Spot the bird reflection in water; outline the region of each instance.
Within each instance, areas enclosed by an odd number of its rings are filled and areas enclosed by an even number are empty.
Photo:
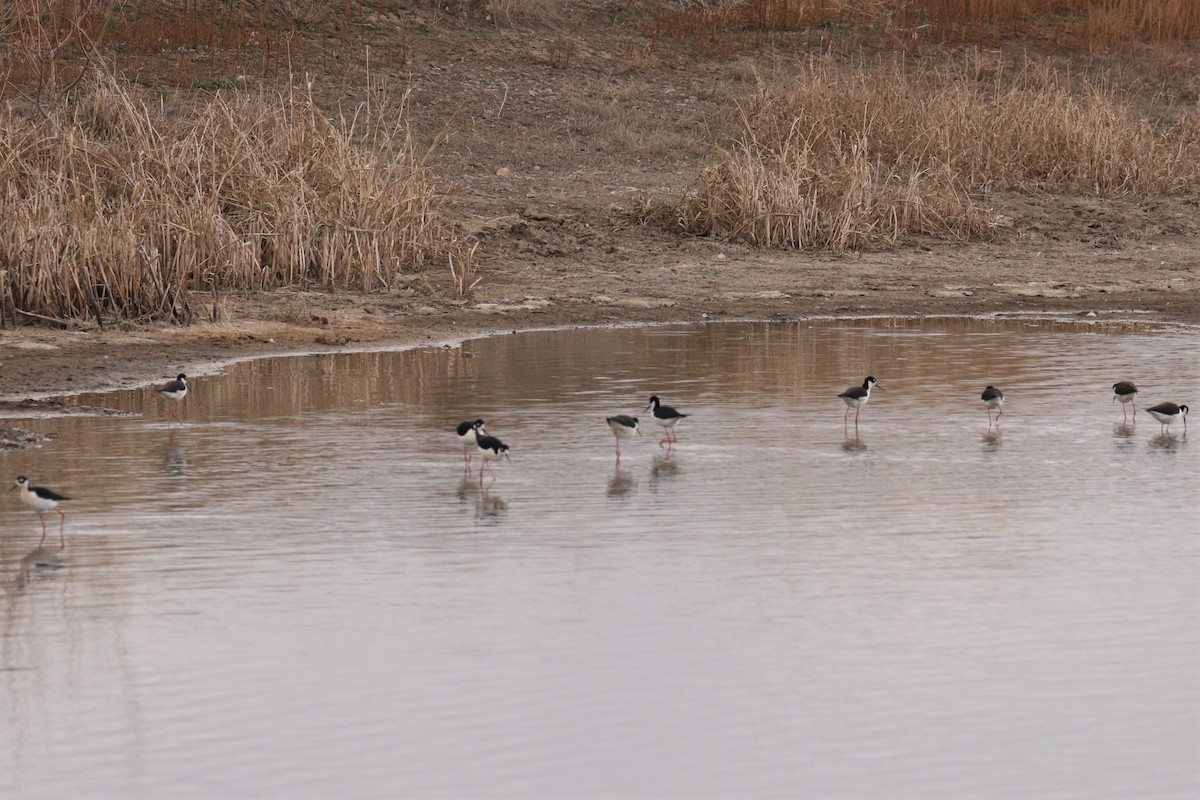
[[[618,462],[614,472],[607,485],[607,496],[612,497],[619,497],[628,495],[634,492],[637,488],[637,484],[631,471],[626,469],[621,469]]]
[[[185,477],[187,470],[187,460],[186,453],[177,443],[174,429],[169,429],[167,444],[164,454],[164,465],[166,474],[176,477]]]
[[[470,477],[464,477],[458,484],[456,490],[456,495],[460,501],[466,502],[472,500],[480,494],[479,484]]]
[[[672,451],[654,457],[651,466],[649,476],[649,485],[651,490],[655,490],[661,481],[672,479],[682,473],[681,465]]]
[[[482,487],[472,478],[464,478],[457,486],[456,495],[463,504],[470,503],[474,506],[475,518],[481,521],[494,523],[503,519],[508,509],[508,503],[496,493]]]
[[[1117,439],[1130,439],[1136,434],[1136,426],[1131,423],[1122,422],[1113,425],[1113,437]]]
[[[497,523],[503,520],[508,510],[508,503],[497,494],[489,492],[481,492],[476,505],[476,517],[479,521],[487,523]]]
[[[997,426],[991,428],[986,432],[981,435],[981,440],[984,452],[992,452],[998,450],[1002,442],[1002,436],[999,427]]]
[[[14,594],[22,594],[32,583],[49,579],[55,576],[59,571],[67,566],[66,560],[56,552],[39,547],[26,555],[21,559],[19,568],[11,584]]]
[[[843,451],[850,453],[859,453],[866,452],[868,448],[867,442],[856,431],[853,436],[847,435],[841,446]]]
[[[1183,444],[1187,443],[1187,435],[1186,433],[1181,436],[1169,433],[1162,433],[1152,438],[1149,442],[1150,449],[1159,450],[1165,452],[1177,452]]]

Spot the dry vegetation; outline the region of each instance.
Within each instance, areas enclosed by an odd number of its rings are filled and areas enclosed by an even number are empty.
[[[1200,38],[1200,5],[1190,0],[679,0],[655,5],[655,36],[692,39],[699,50],[719,53],[745,46],[747,35],[760,37],[773,32],[817,28],[826,30],[841,29],[859,35],[880,35],[908,48],[923,41],[990,43],[1021,37],[1049,42],[1056,46],[1093,52],[1139,48],[1144,45],[1164,46]]]
[[[80,98],[44,119],[6,110],[0,115],[0,180],[6,224],[0,234],[0,292],[7,316],[24,313],[60,319],[75,317],[191,320],[198,310],[190,299],[191,292],[307,285],[370,291],[391,286],[401,275],[434,261],[469,261],[472,252],[451,238],[440,215],[441,198],[434,180],[409,142],[399,109],[385,102],[356,109],[353,115],[328,119],[306,94],[217,94],[194,110],[138,103],[114,80],[100,73],[80,86]]]
[[[1015,71],[974,51],[964,59],[931,70],[899,61],[851,66],[822,60],[766,83],[746,105],[739,141],[714,165],[705,170],[681,211],[685,228],[694,232],[739,237],[761,245],[851,249],[915,233],[963,239],[989,235],[989,216],[980,205],[994,188],[1029,193],[1049,190],[1080,194],[1169,194],[1200,191],[1200,117],[1155,123],[1140,117],[1132,104],[1086,78],[1068,76],[1041,62],[1028,62]]]
[[[471,46],[485,47],[507,27],[525,25],[546,30],[544,65],[570,71],[580,51],[569,27],[613,25],[607,44],[602,31],[588,45],[619,54],[610,69],[574,81],[575,94],[552,102],[579,111],[561,126],[578,153],[607,136],[606,150],[648,162],[716,143],[681,140],[644,117],[636,85],[615,78],[687,51],[692,66],[769,46],[814,54],[758,79],[754,95],[740,98],[740,134],[699,174],[685,200],[671,210],[686,232],[739,238],[760,245],[840,250],[891,244],[913,234],[967,240],[995,235],[992,191],[1157,195],[1200,192],[1200,129],[1194,101],[1158,117],[1141,106],[1133,83],[1086,76],[1033,54],[1024,61],[979,53],[1012,40],[1080,55],[1113,52],[1168,72],[1174,46],[1200,39],[1200,3],[1180,0],[691,0],[575,4],[566,10],[550,0],[430,0],[408,4],[379,0],[332,2],[18,0],[2,4],[0,19],[0,206],[7,223],[0,235],[0,325],[31,319],[194,319],[214,292],[294,286],[387,290],[428,264],[439,265],[451,292],[464,296],[475,286],[487,249],[456,237],[443,189],[424,151],[412,144],[400,88],[390,94],[365,85],[346,91],[352,105],[313,99],[309,74],[345,81],[367,73],[346,67],[354,52],[401,73],[409,59],[409,32],[429,29],[406,23],[410,5],[429,10],[422,20],[482,22]],[[490,121],[500,131],[509,86]],[[160,76],[153,93],[138,84],[150,73]]]

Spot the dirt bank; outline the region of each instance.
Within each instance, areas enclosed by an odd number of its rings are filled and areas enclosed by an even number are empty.
[[[873,314],[926,315],[1016,312],[1161,320],[1200,324],[1200,265],[1186,248],[1125,248],[1113,251],[1069,247],[1032,251],[1013,245],[919,247],[840,258],[791,253],[761,253],[712,242],[688,242],[650,252],[636,236],[609,237],[609,254],[566,258],[513,260],[489,266],[488,279],[469,302],[440,300],[416,291],[412,297],[289,292],[221,298],[223,321],[182,328],[164,326],[130,330],[24,328],[0,332],[0,397],[7,401],[155,381],[229,358],[383,344],[411,344],[544,326]]]
[[[413,11],[394,21],[405,48],[403,63],[372,62],[372,84],[410,92],[411,125],[423,143],[441,142],[428,162],[444,179],[449,213],[462,236],[478,240],[479,285],[467,300],[455,300],[448,273],[436,268],[385,294],[360,295],[294,291],[220,296],[202,312],[216,321],[181,328],[161,326],[99,330],[87,321],[61,329],[34,325],[0,332],[0,397],[8,401],[161,380],[233,357],[463,338],[486,332],[558,325],[878,314],[920,315],[1013,312],[1118,316],[1200,324],[1200,197],[1114,198],[995,194],[986,199],[1003,222],[992,242],[971,244],[915,239],[892,249],[838,256],[817,252],[757,251],[744,245],[681,236],[663,221],[635,225],[638,210],[664,209],[687,190],[715,148],[734,132],[736,103],[753,89],[757,70],[778,70],[823,44],[801,37],[714,61],[660,45],[650,54],[645,31],[564,15],[553,26],[519,25],[501,30],[487,23]],[[331,109],[358,101],[365,63],[362,58],[316,80]],[[146,66],[138,81],[147,93],[190,90],[170,83],[179,60],[166,59],[159,73]],[[1194,110],[1191,84],[1163,95]]]

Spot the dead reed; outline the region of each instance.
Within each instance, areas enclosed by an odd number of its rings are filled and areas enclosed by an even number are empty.
[[[1166,194],[1200,191],[1200,138],[1195,113],[1182,120],[1153,123],[1139,117],[1125,100],[1083,78],[1072,79],[1043,64],[1028,62],[1020,70],[983,69],[975,56],[935,72],[902,64],[844,67],[817,61],[777,82],[764,82],[745,106],[740,137],[700,178],[679,210],[684,227],[691,232],[738,237],[766,246],[818,247],[839,250],[892,242],[904,234],[919,233],[957,239],[987,237],[989,216],[978,203],[989,191]]]
[[[388,288],[403,273],[462,257],[467,247],[452,237],[440,213],[443,200],[434,178],[407,135],[400,107],[373,98],[348,115],[328,119],[307,94],[217,93],[192,110],[140,103],[113,77],[99,73],[81,85],[79,101],[41,114],[22,114],[9,107],[0,110],[0,210],[6,222],[0,232],[0,293],[8,323],[16,316],[67,318],[192,320],[204,298],[191,301],[193,291],[312,286],[370,291]]]
[[[0,8],[0,89],[6,95],[14,90],[46,98],[84,71],[83,62],[98,55],[124,74],[135,75],[146,70],[187,86],[198,80],[215,80],[223,74],[253,76],[259,79],[286,77],[291,71],[308,72],[336,61],[344,53],[368,42],[358,40],[356,20],[374,18],[379,3],[299,1],[284,3],[200,0],[5,0]]]
[[[656,5],[653,14],[653,35],[691,41],[695,50],[704,54],[731,53],[754,42],[738,32],[777,32],[838,28],[861,33],[878,32],[908,45],[918,41],[996,43],[1018,36],[1048,40],[1059,46],[1074,47],[1092,51],[1125,50],[1142,44],[1165,45],[1200,39],[1200,4],[1192,0],[680,0]]]

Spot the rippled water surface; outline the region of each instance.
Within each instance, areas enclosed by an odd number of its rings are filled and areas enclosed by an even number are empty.
[[[38,550],[39,522],[9,493],[0,502],[0,797],[11,798],[455,797],[1194,798],[1200,794],[1200,581],[1197,444],[1177,425],[1166,436],[1144,411],[1128,426],[1108,387],[1125,378],[1141,384],[1139,408],[1167,399],[1200,407],[1200,337],[1190,330],[1022,322],[875,320],[544,332],[470,341],[466,347],[243,362],[193,382],[181,426],[167,424],[165,404],[147,389],[77,399],[145,416],[55,418],[20,423],[59,436],[40,450],[1,454],[5,484],[20,473],[70,495],[66,550]],[[641,411],[652,393],[689,414],[669,455],[654,432],[624,443],[618,466],[604,416]],[[464,469],[453,425],[479,415],[513,450],[485,493]],[[845,434],[837,393],[871,373],[883,388],[864,409],[858,436]],[[1005,417],[991,430],[978,393],[990,382],[1006,391]]]

